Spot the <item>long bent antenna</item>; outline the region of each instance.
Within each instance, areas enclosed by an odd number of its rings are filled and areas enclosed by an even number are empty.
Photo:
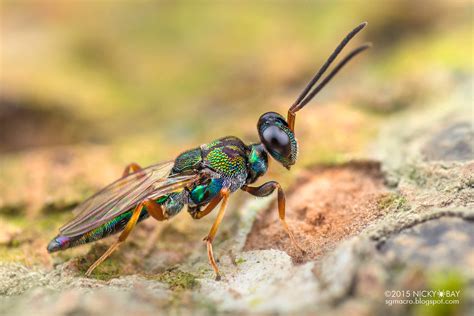
[[[294,132],[294,128],[296,112],[300,110],[315,97],[338,72],[354,57],[365,50],[371,47],[370,43],[362,45],[351,51],[343,60],[339,62],[329,74],[310,92],[313,87],[319,80],[328,68],[352,38],[364,28],[367,24],[367,22],[363,22],[351,31],[340,43],[304,89],[295,101],[288,111],[288,124],[291,130]]]

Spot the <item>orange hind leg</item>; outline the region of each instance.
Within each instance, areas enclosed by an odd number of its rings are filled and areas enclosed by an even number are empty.
[[[153,200],[145,200],[138,205],[133,212],[131,217],[123,231],[120,235],[117,241],[114,242],[101,257],[94,262],[85,273],[86,276],[90,276],[94,269],[107,259],[127,238],[135,226],[144,207],[145,207],[150,215],[158,221],[162,221],[166,219],[166,217],[161,206]]]
[[[120,245],[122,243],[126,240],[130,233],[136,225],[137,222],[143,208],[145,207],[150,215],[154,218],[159,221],[164,221],[166,217],[161,206],[153,200],[145,200],[137,206],[133,212],[131,217],[129,221],[123,231],[120,235],[117,241],[112,244],[103,255],[92,264],[86,272],[85,275],[88,276],[92,273],[94,269],[107,259]],[[134,163],[129,163],[125,168],[122,175],[122,178],[127,176],[132,173],[142,170],[142,169],[138,164]]]
[[[122,177],[125,177],[132,173],[136,172],[137,171],[142,170],[142,167],[136,163],[132,162],[133,163],[128,164],[125,168],[122,174]]]
[[[205,209],[196,213],[191,214],[195,219],[199,219],[207,215],[222,201],[218,214],[207,236],[203,239],[206,243],[207,247],[207,252],[209,261],[216,275],[216,280],[220,280],[221,278],[217,264],[214,257],[212,243],[224,216],[227,205],[228,199],[230,193],[228,188],[223,188],[215,198],[209,203]]]

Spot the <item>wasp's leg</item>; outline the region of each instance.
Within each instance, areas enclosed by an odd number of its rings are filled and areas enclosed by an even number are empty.
[[[167,217],[164,212],[162,206],[155,201],[153,200],[146,200],[142,203],[146,208],[147,212],[154,218],[159,221],[163,221],[167,219]]]
[[[305,251],[297,242],[285,219],[285,201],[286,201],[284,193],[279,183],[274,181],[270,181],[265,183],[258,187],[253,187],[244,185],[241,189],[255,196],[264,197],[269,195],[274,192],[275,189],[277,189],[278,198],[278,202],[279,218],[281,222],[291,241],[295,246],[297,248],[305,254]]]
[[[205,209],[201,211],[197,211],[198,207],[195,212],[190,211],[191,216],[196,219],[200,219],[208,214],[222,201],[219,212],[211,228],[209,234],[202,240],[206,241],[208,258],[210,263],[216,274],[216,280],[220,280],[221,276],[213,254],[212,242],[216,234],[220,224],[223,218],[227,204],[228,198],[230,193],[228,188],[225,188],[220,191],[218,195],[212,199]]]
[[[151,216],[159,221],[163,221],[167,218],[164,211],[163,212],[163,207],[159,204],[152,200],[145,202],[146,204],[145,205],[148,212]],[[160,235],[163,228],[161,225],[157,225],[145,247],[145,257],[148,257],[152,251]]]
[[[109,257],[127,238],[135,226],[144,207],[146,207],[149,214],[154,218],[160,221],[165,219],[161,206],[153,200],[145,200],[137,206],[133,212],[131,217],[117,241],[114,242],[101,257],[92,264],[86,272],[85,275],[88,276],[93,272],[93,270]]]
[[[199,207],[188,207],[188,211],[193,218],[196,219],[200,219],[205,216],[209,214],[220,202],[223,199],[222,190],[218,195],[211,200],[204,210],[200,210]]]
[[[145,205],[146,209],[151,216],[159,221],[166,220],[180,212],[183,207],[184,207],[184,203],[179,199],[173,199],[173,195],[176,196],[182,193],[174,193],[167,197],[169,198],[164,202],[164,206],[153,200],[147,201]],[[157,225],[155,229],[149,239],[145,247],[145,256],[149,256],[153,249],[164,228],[162,225]]]
[[[136,172],[143,169],[142,168],[142,167],[136,163],[132,162],[133,163],[128,164],[125,168],[122,174],[122,177],[125,177],[132,173]]]
[[[94,269],[98,266],[111,255],[128,236],[133,228],[134,228],[137,222],[144,205],[144,203],[140,203],[133,212],[131,217],[123,231],[120,235],[117,241],[114,242],[101,257],[92,264],[86,272],[85,275],[88,276],[92,273]]]
[[[224,216],[227,205],[229,194],[229,188],[225,188],[220,191],[220,194],[222,201],[218,214],[212,226],[208,235],[204,239],[205,242],[206,240],[208,257],[211,265],[216,273],[216,280],[220,280],[221,278],[218,267],[216,263],[214,258],[213,251],[212,242],[216,234],[220,224]],[[207,210],[207,209],[202,212]]]

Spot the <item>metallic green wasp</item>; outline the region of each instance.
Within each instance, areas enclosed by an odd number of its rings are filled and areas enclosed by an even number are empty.
[[[158,164],[142,169],[136,163],[127,166],[121,178],[103,189],[78,206],[73,213],[77,216],[60,229],[60,234],[50,242],[47,248],[50,253],[101,239],[115,233],[121,232],[118,239],[87,271],[87,276],[114,251],[128,236],[137,223],[151,216],[158,221],[168,220],[179,212],[187,205],[188,212],[195,219],[200,219],[208,214],[221,203],[217,217],[208,234],[204,239],[207,245],[208,258],[216,274],[216,280],[220,278],[219,270],[214,258],[212,244],[224,214],[230,193],[240,189],[258,197],[268,196],[277,189],[279,218],[292,243],[301,250],[285,220],[285,196],[281,187],[276,181],[270,181],[258,186],[250,186],[267,172],[269,155],[288,169],[297,161],[298,145],[294,133],[296,112],[302,109],[334,76],[347,62],[370,46],[365,44],[355,49],[336,65],[328,75],[317,84],[327,69],[346,45],[367,23],[362,23],[350,32],[341,42],[312,79],[288,111],[287,121],[283,116],[274,112],[264,113],[256,124],[261,142],[247,145],[237,137],[225,137],[186,151],[179,155],[174,161]]]

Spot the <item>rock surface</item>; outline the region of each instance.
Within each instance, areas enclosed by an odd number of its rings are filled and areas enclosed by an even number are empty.
[[[136,232],[137,236],[106,263],[93,278],[83,278],[83,270],[106,248],[101,244],[92,247],[87,254],[75,249],[71,256],[60,255],[40,266],[28,263],[28,256],[18,254],[24,260],[0,263],[0,314],[15,315],[101,315],[105,313],[117,315],[156,315],[156,310],[197,315],[225,312],[232,313],[345,314],[349,311],[357,315],[384,313],[429,313],[442,310],[458,314],[466,313],[474,307],[474,184],[473,127],[466,119],[472,107],[464,103],[467,86],[462,86],[438,107],[429,109],[429,115],[422,109],[394,117],[381,132],[380,137],[366,156],[372,161],[351,162],[334,166],[318,166],[304,171],[288,194],[288,223],[307,252],[303,254],[293,247],[278,222],[276,207],[272,198],[248,200],[230,216],[220,231],[214,247],[224,279],[215,282],[200,239],[206,232],[211,220],[197,224],[183,217],[174,225],[154,231],[151,224],[146,223]],[[391,290],[457,290],[461,292],[460,304],[452,305],[389,305],[387,293]],[[15,243],[29,244],[32,256],[44,256],[44,249],[28,237],[18,240],[18,232],[7,223],[0,223],[5,226],[0,239],[15,260]],[[55,183],[59,187],[55,194],[48,196],[49,207],[40,212],[53,213],[62,205],[72,205],[83,196],[65,200],[72,192],[62,192],[61,183]],[[2,213],[19,211],[24,200],[2,200]],[[152,243],[147,256],[142,237]],[[64,177],[80,177],[80,172],[76,175],[64,174]],[[38,200],[33,203],[46,204],[45,200]]]

